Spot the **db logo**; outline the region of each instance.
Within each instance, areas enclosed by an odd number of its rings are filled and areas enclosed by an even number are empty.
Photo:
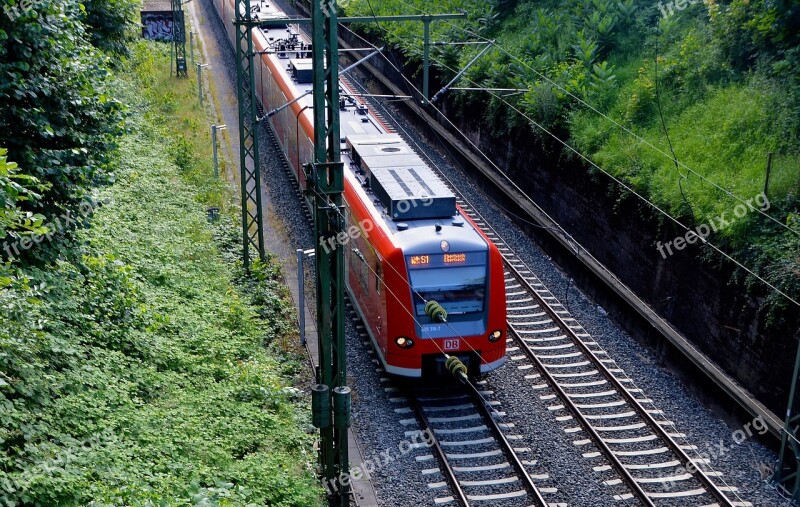
[[[444,350],[458,350],[460,347],[460,340],[458,339],[449,339],[444,341]]]

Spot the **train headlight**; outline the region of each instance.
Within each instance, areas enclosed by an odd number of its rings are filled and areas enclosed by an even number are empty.
[[[400,348],[407,349],[413,346],[414,344],[413,340],[409,338],[400,336],[402,337],[400,337],[396,338],[395,342]]]
[[[502,338],[503,334],[501,330],[496,330],[489,335],[488,338],[490,342],[496,342]]]

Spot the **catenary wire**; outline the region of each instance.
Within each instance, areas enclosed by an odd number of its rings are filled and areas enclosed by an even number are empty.
[[[481,88],[506,105],[583,160],[607,176],[629,192],[663,215],[683,229],[688,232],[693,230],[639,193],[626,183],[601,167],[593,161],[530,117],[524,112],[506,100],[501,96],[473,81],[467,77],[463,77],[476,87]],[[709,246],[752,276],[800,308],[800,303],[789,295],[775,286],[746,266],[698,234],[701,242]],[[479,152],[514,188],[528,199],[541,212],[551,220],[553,219],[543,210],[524,192],[484,153],[439,109],[431,105],[451,127],[457,130],[465,140]],[[452,72],[457,71],[431,56],[431,60]],[[569,233],[559,226],[562,233],[580,245]],[[579,246],[583,251],[594,259],[585,247]]]

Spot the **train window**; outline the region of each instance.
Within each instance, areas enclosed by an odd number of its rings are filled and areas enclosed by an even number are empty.
[[[462,315],[483,312],[486,292],[486,265],[477,265],[476,266],[448,267],[410,270],[410,277],[417,316],[425,316],[424,310],[426,301],[434,300],[440,303],[450,315]]]

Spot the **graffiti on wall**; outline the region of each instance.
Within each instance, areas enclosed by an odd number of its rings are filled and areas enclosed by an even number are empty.
[[[171,13],[167,14],[155,13],[142,13],[143,37],[148,40],[165,41],[171,41],[173,34],[173,21]]]

